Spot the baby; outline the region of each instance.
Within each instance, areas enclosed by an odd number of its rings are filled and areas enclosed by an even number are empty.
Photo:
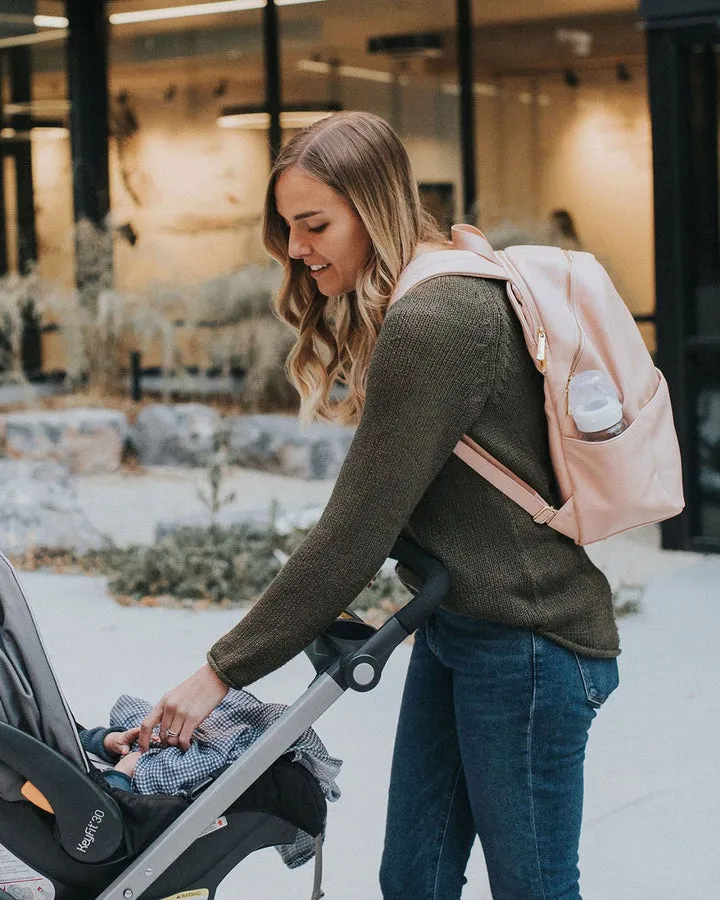
[[[140,725],[124,730],[115,728],[97,727],[90,729],[78,728],[80,741],[86,752],[93,754],[114,767],[103,772],[104,779],[112,786],[125,791],[131,791],[131,780],[141,753],[130,749],[137,739],[140,729]]]

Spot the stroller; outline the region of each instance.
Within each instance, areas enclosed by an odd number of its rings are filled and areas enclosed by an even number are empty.
[[[391,652],[428,617],[446,594],[450,579],[442,564],[402,537],[396,543],[390,555],[419,578],[420,587],[409,603],[376,629],[346,611],[305,650],[317,673],[309,687],[241,757],[191,798],[131,794],[112,788],[92,766],[80,744],[76,725],[50,666],[31,611],[10,563],[0,553],[0,844],[29,867],[42,885],[32,896],[59,900],[190,900],[212,900],[222,879],[246,856],[259,848],[292,843],[301,829],[315,839],[319,851],[325,824],[326,800],[310,770],[282,755],[348,688],[363,692],[375,688]],[[0,888],[0,896],[31,896],[21,888],[10,890],[5,879],[7,893]],[[322,897],[317,865],[313,897]]]

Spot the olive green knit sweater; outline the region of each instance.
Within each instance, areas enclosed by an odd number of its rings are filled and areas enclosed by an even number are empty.
[[[549,457],[542,382],[523,341],[521,329],[500,284],[467,276],[442,276],[415,287],[389,309],[376,344],[368,376],[366,402],[360,423],[324,514],[248,614],[210,649],[207,661],[227,684],[242,687],[270,672],[299,652],[352,601],[379,569],[402,530],[447,566],[451,577],[451,591],[443,605],[456,613],[534,630],[581,654],[612,657],[619,652],[609,584],[581,547],[548,527],[534,523],[531,517],[451,453],[465,432],[555,505],[559,500]]]

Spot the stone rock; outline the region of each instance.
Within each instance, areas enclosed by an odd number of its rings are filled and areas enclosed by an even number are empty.
[[[99,408],[77,408],[64,410],[15,412],[4,415],[0,420],[0,437],[4,442],[6,456],[11,459],[39,461],[52,460],[65,465],[71,473],[91,473],[116,471],[120,466],[123,447],[128,428],[126,416],[118,411]]]
[[[315,504],[294,510],[278,510],[276,514],[275,527],[279,534],[288,534],[295,528],[311,528],[321,516],[324,506]],[[265,528],[270,524],[270,509],[241,510],[225,508],[220,511],[215,519],[215,524],[225,529],[237,525],[252,525]],[[160,521],[156,527],[155,537],[158,541],[184,527],[208,528],[212,522],[208,515],[182,517],[174,520]]]
[[[78,503],[74,483],[66,467],[54,462],[36,462],[0,460],[0,550],[6,553],[18,554],[32,548],[74,550],[80,553],[103,545],[102,536],[86,518]]]
[[[331,479],[336,478],[354,435],[354,427],[337,425],[329,423],[316,423],[303,427],[295,417],[274,414],[235,416],[229,422],[228,461],[237,465],[311,479]]]
[[[221,418],[217,411],[206,405],[197,403],[179,404],[157,404],[143,408],[130,432],[130,443],[136,449],[140,463],[144,465],[169,465],[206,466],[215,452],[217,436],[221,426]]]

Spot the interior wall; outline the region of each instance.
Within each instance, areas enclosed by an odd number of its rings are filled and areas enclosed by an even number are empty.
[[[35,131],[32,141],[32,161],[38,252],[38,270],[42,277],[68,286],[74,283],[73,214],[72,185],[71,177],[72,167],[69,135],[59,136],[44,136],[42,131]]]
[[[563,206],[574,211],[583,243],[606,263],[631,310],[636,313],[650,313],[654,308],[654,275],[651,129],[644,72],[636,72],[631,83],[600,81],[580,88],[577,96],[566,109],[562,129],[548,119],[543,136],[544,156],[543,198],[546,209]],[[551,97],[562,97],[564,84],[549,87]]]
[[[583,74],[577,88],[569,88],[560,76],[539,79],[507,78],[495,83],[495,96],[479,96],[476,105],[480,220],[485,228],[524,232],[536,239],[541,238],[552,209],[565,208],[572,214],[582,244],[605,264],[633,313],[652,313],[654,306],[652,175],[651,136],[645,71],[633,68],[631,81],[618,82],[614,70]]]
[[[187,89],[171,101],[164,100],[161,86],[153,93],[133,94],[128,97],[138,124],[137,132],[125,138],[113,140],[110,161],[113,224],[130,223],[138,238],[134,246],[123,240],[116,240],[115,261],[118,289],[137,291],[150,281],[160,280],[178,283],[194,283],[217,276],[264,257],[260,242],[260,219],[269,167],[269,153],[265,132],[228,130],[217,126],[218,103]]]

